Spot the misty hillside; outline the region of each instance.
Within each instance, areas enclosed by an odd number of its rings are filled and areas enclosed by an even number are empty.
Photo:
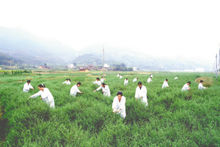
[[[45,63],[53,65],[66,65],[72,63],[83,65],[102,65],[102,46],[96,45],[90,46],[80,51],[77,51],[56,41],[45,41],[36,37],[31,34],[19,29],[0,28],[0,65],[19,64],[37,65],[41,65]],[[199,62],[199,61],[195,62],[195,61],[178,57],[174,59],[154,57],[144,54],[140,53],[137,51],[133,52],[126,49],[121,49],[114,47],[105,47],[105,63],[110,65],[119,64],[123,63],[129,67],[137,67],[144,70],[181,70],[188,69],[203,68],[210,71],[210,65]]]
[[[32,35],[24,31],[17,29],[13,29],[1,28],[0,26],[0,53],[4,53],[4,56],[8,56],[14,58],[23,62],[23,63],[34,64],[39,65],[44,63],[55,64],[65,64],[69,62],[74,56],[73,54],[68,54],[64,51],[66,50],[70,50],[71,48],[65,46],[55,41],[53,42],[46,42],[40,39],[39,39]],[[0,60],[4,60],[1,57]]]
[[[203,68],[207,70],[210,70],[210,65],[202,62],[188,59],[181,57],[177,57],[172,59],[168,58],[163,58],[150,56],[137,51],[133,52],[126,49],[120,49],[113,47],[105,47],[105,63],[112,65],[115,64],[119,64],[123,63],[127,65],[129,67],[138,67],[139,69],[148,70],[179,70],[190,69]],[[73,62],[74,63],[80,64],[84,63],[85,64],[89,64],[93,63],[93,65],[102,65],[102,53],[103,46],[97,46],[93,45],[95,46],[90,46],[81,51],[81,55],[76,58]]]
[[[2,53],[0,53],[0,65],[9,65],[22,64],[22,61],[11,57]]]
[[[209,71],[209,67],[207,65],[199,63],[200,62],[194,62],[191,60],[184,59],[179,57],[178,59],[157,58],[148,56],[142,54],[142,55],[130,52],[122,51],[118,51],[114,49],[111,49],[106,51],[105,56],[105,63],[109,64],[111,65],[124,63],[125,64],[129,67],[137,67],[144,70],[179,70],[190,69],[203,68]],[[83,65],[102,65],[102,56],[101,51],[102,50],[98,49],[97,50],[93,49],[92,51],[87,51],[76,58],[72,62],[78,64]],[[86,52],[88,52],[90,53],[86,53]]]

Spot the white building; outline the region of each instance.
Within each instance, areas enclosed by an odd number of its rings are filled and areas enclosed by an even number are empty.
[[[137,67],[133,67],[133,69],[132,67],[133,71],[137,71]]]
[[[68,69],[73,69],[74,67],[74,65],[72,64],[68,64],[67,68],[68,66]]]
[[[104,63],[104,68],[109,68],[110,66],[111,65],[105,64]]]

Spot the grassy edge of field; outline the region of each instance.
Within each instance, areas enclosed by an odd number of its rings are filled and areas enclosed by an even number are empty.
[[[1,131],[0,136],[0,146],[3,146],[4,144],[7,133],[6,128],[7,124],[7,120],[3,118],[3,116],[4,112],[2,107],[0,104],[0,133]]]

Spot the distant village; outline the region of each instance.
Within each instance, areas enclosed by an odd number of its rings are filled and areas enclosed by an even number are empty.
[[[0,70],[11,70],[26,69],[33,70],[31,69],[42,70],[51,70],[55,69],[59,70],[70,70],[83,72],[96,71],[136,71],[139,69],[136,67],[128,67],[124,64],[117,64],[111,65],[107,64],[95,66],[96,65],[83,65],[79,64],[79,65],[75,63],[71,64],[63,65],[49,65],[45,63],[41,65],[29,65],[25,64],[21,65],[9,65],[11,66],[2,65],[0,66]]]
[[[66,69],[71,70],[84,72],[95,71],[104,71],[102,70],[107,71],[136,71],[139,69],[136,67],[126,67],[126,65],[122,63],[123,64],[116,64],[112,65],[106,64],[97,66],[93,65],[78,65],[74,63],[75,64],[69,64],[66,66],[65,67]],[[39,66],[38,65],[38,69],[50,69],[53,67],[51,67],[46,64],[43,65]]]
[[[72,63],[74,64],[60,65],[55,65],[49,64],[49,65],[45,63],[46,64],[38,65],[30,65],[26,64],[18,65],[0,65],[0,70],[59,70],[78,71],[82,72],[97,71],[160,71],[158,70],[152,70],[150,67],[148,70],[135,67],[128,67],[124,64],[123,63],[119,64],[115,64],[111,65],[107,64],[101,65],[84,65],[78,64]],[[175,70],[167,70],[165,71],[174,72],[205,72],[205,69],[201,68],[197,68],[193,69]],[[219,69],[218,71],[220,71]]]

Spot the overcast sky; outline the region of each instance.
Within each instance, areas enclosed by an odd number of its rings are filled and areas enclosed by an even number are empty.
[[[9,0],[0,0],[0,26],[12,28],[20,28],[32,33],[37,36],[46,39],[52,40],[54,39],[71,46],[75,49],[80,50],[93,45],[100,45],[104,44],[106,48],[109,46],[121,49],[127,49],[133,51],[141,52],[158,57],[171,57],[182,56],[194,59],[202,58],[201,61],[214,62],[214,57],[220,47],[220,0],[76,0],[78,1],[70,0],[17,0],[13,1]]]

